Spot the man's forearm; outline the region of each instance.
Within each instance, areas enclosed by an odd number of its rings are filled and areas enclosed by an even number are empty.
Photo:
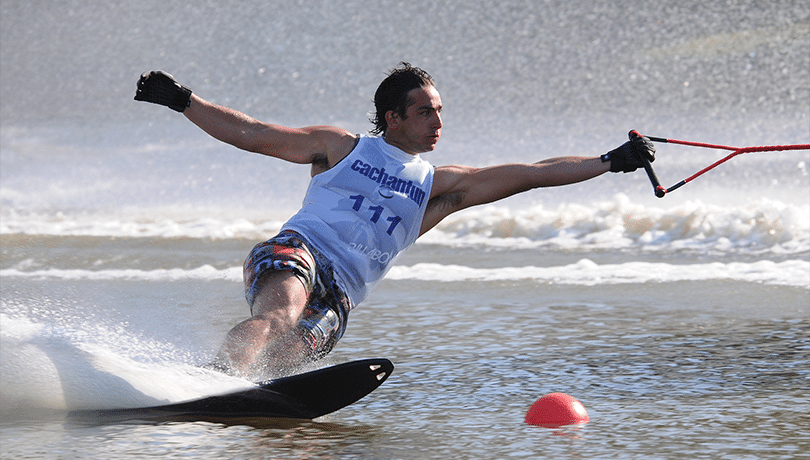
[[[566,185],[583,181],[596,177],[609,171],[610,169],[610,163],[605,163],[598,157],[582,157],[569,156],[553,158],[541,161],[534,165],[541,166],[535,187],[545,187]]]
[[[263,124],[255,119],[235,110],[214,104],[192,94],[190,104],[183,113],[187,118],[208,134],[221,141],[232,145],[238,148],[254,152],[258,148],[252,140],[254,131],[262,128]]]

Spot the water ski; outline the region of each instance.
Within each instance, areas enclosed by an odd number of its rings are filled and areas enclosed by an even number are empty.
[[[72,411],[69,418],[102,422],[109,422],[129,420],[168,421],[180,420],[189,421],[209,421],[233,418],[282,418],[313,419],[341,409],[357,401],[370,393],[382,384],[392,372],[394,367],[390,360],[380,358],[354,361],[291,376],[259,383],[255,388],[183,402],[151,407],[118,409],[86,410]]]

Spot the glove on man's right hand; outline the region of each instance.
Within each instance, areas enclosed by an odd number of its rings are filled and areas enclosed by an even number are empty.
[[[142,74],[137,84],[137,88],[134,100],[139,101],[144,101],[166,106],[174,110],[182,113],[190,104],[190,98],[193,90],[179,84],[171,75],[162,71],[151,71]]]

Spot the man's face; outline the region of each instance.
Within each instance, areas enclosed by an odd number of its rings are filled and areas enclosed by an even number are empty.
[[[409,93],[409,97],[412,103],[407,107],[406,112],[407,117],[403,119],[393,112],[389,112],[390,118],[388,120],[389,126],[385,136],[386,141],[408,153],[417,154],[434,150],[441,134],[442,123],[441,119],[442,103],[438,91],[432,86],[413,89]]]

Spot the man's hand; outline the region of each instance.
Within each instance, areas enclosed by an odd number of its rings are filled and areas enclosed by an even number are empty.
[[[182,113],[190,103],[190,98],[192,93],[191,89],[181,85],[169,74],[162,71],[151,71],[142,74],[137,84],[136,94],[134,98],[137,101],[144,101],[166,106],[174,110]]]
[[[632,172],[639,168],[645,166],[641,158],[645,157],[652,163],[655,159],[655,148],[649,138],[641,136],[636,130],[629,133],[630,140],[621,146],[601,156],[602,162],[610,161],[611,165],[610,172]]]

